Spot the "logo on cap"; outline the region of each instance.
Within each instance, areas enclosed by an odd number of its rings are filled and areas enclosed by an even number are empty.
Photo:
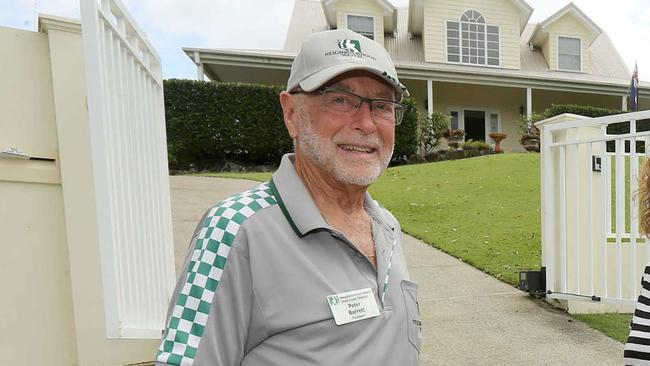
[[[338,40],[338,46],[340,49],[349,50],[355,52],[361,53],[361,49],[360,42],[357,40],[348,39]]]

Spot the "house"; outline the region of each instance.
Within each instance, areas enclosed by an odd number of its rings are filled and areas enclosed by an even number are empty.
[[[503,132],[509,136],[502,144],[505,150],[520,150],[518,121],[520,115],[541,112],[552,104],[572,103],[627,110],[630,73],[608,35],[572,2],[538,24],[528,23],[533,10],[524,0],[409,0],[409,6],[397,8],[385,0],[296,0],[283,50],[247,50],[183,48],[197,66],[197,78],[218,81],[233,81],[283,85],[287,81],[291,63],[305,37],[310,33],[329,29],[350,28],[384,45],[395,62],[398,75],[421,107],[429,112],[434,110],[452,115],[452,128],[466,130],[466,139],[490,141],[489,132]],[[640,86],[639,109],[650,109],[650,87]]]

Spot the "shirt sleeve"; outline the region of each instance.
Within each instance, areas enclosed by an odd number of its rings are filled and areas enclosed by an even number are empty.
[[[189,366],[193,365],[230,366],[240,364],[244,354],[250,318],[253,294],[249,259],[244,244],[241,250],[235,248],[235,241],[240,246],[245,239],[244,235],[238,236],[240,224],[219,215],[210,215],[210,210],[204,217],[198,227],[170,303],[167,323],[160,346],[156,355],[156,365],[178,365]]]
[[[636,303],[634,313],[630,327],[630,332],[624,350],[624,360],[626,365],[646,365],[650,359],[650,266],[646,266],[642,277],[640,294]]]

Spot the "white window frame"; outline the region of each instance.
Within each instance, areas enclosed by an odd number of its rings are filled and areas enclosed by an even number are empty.
[[[502,132],[502,126],[501,115],[500,110],[496,109],[487,109],[483,107],[463,106],[449,106],[447,109],[447,114],[451,116],[451,112],[458,112],[458,130],[465,130],[465,126],[464,115],[465,110],[479,111],[484,112],[485,116],[484,126],[486,139],[485,143],[486,142],[494,146],[496,141],[489,137],[490,129],[490,114],[497,114],[497,125],[498,127],[497,132]],[[465,141],[465,137],[463,137],[463,142]]]
[[[377,41],[377,37],[375,29],[376,21],[375,16],[366,14],[346,13],[345,16],[346,24],[346,28],[353,31],[363,35],[367,37],[368,36],[364,34],[350,28],[349,25],[349,16],[354,16],[359,17],[368,18],[372,19],[372,31],[373,29],[372,38],[370,39]]]
[[[443,26],[445,34],[445,49],[445,62],[449,64],[454,64],[472,66],[496,68],[501,68],[502,62],[502,52],[501,29],[499,25],[486,23],[475,23],[478,24],[483,24],[485,27],[485,64],[466,63],[462,62],[462,24],[463,22],[459,20],[443,20]],[[449,48],[448,39],[448,23],[450,22],[459,23],[458,33],[459,31],[459,62],[448,61],[448,46]],[[498,65],[489,65],[487,59],[488,59],[487,38],[487,26],[497,27],[498,31],[498,40],[499,50]],[[460,13],[461,15],[470,10],[477,11],[474,9],[467,9]],[[483,16],[484,20],[485,16]]]
[[[569,35],[558,34],[556,37],[555,58],[556,56],[556,70],[566,72],[583,72],[583,48],[582,37]],[[566,69],[560,68],[559,55],[559,42],[560,38],[566,38],[575,39],[579,40],[580,50],[580,59],[579,66],[580,66],[579,70]]]

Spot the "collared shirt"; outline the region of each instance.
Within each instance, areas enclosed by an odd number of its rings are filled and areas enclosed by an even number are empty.
[[[367,194],[364,205],[372,220],[372,232],[377,258],[377,268],[341,233],[327,224],[296,171],[290,154],[284,156],[271,181],[221,202],[207,212],[196,230],[191,248],[170,305],[168,325],[157,355],[157,365],[239,365],[246,366],[269,365],[390,365],[409,366],[418,364],[421,326],[417,298],[417,285],[409,280],[403,253],[400,228],[395,218]],[[379,316],[337,326],[327,301],[327,296],[371,287],[379,309]]]

